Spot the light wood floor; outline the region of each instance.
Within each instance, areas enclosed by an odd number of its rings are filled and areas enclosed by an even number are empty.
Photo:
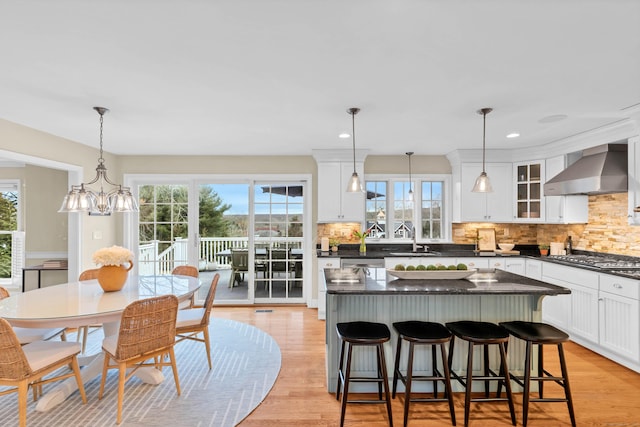
[[[339,424],[340,406],[334,395],[327,393],[325,385],[325,322],[317,320],[317,310],[303,307],[231,307],[215,306],[212,313],[214,317],[227,318],[252,324],[273,336],[282,350],[282,369],[273,388],[263,403],[241,423],[242,427],[261,426],[335,426]],[[570,342],[565,348],[577,422],[577,426],[640,427],[640,375]],[[570,426],[568,411],[565,403],[531,403],[528,426],[537,427]],[[469,426],[488,427],[511,425],[506,403],[473,403]],[[446,403],[412,403],[409,426],[451,426]],[[388,426],[384,405],[370,405],[348,404],[345,426]],[[394,425],[402,427],[403,399],[398,396],[393,403]],[[457,425],[464,425],[463,395],[456,393],[455,398]],[[549,362],[551,373],[557,373],[553,362],[557,360],[556,350],[545,352],[545,365]],[[522,425],[521,394],[515,394],[518,425]],[[259,312],[263,309],[273,310],[270,312]]]

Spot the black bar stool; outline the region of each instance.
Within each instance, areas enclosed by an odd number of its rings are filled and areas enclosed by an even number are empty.
[[[511,335],[526,342],[524,377],[516,376],[511,373],[511,378],[524,388],[523,401],[523,425],[527,426],[528,410],[529,402],[566,402],[567,404],[572,426],[576,425],[566,364],[562,343],[568,341],[569,335],[549,324],[523,321],[511,321],[500,323]],[[553,344],[557,345],[562,376],[558,377],[545,370],[543,364],[543,348],[544,344]],[[545,381],[552,381],[564,388],[565,398],[543,398],[543,385]],[[534,344],[538,345],[537,376],[531,376],[531,364],[532,348]],[[539,398],[530,398],[530,384],[532,380],[538,382]]]
[[[505,328],[489,322],[471,321],[446,322],[446,327],[457,337],[469,343],[468,352],[466,376],[460,376],[451,369],[453,357],[455,339],[451,340],[449,352],[449,366],[451,377],[455,379],[465,387],[465,426],[468,426],[470,406],[471,402],[502,401],[508,401],[512,424],[516,426],[516,419],[506,355],[506,347],[509,335]],[[484,352],[484,375],[473,377],[473,351],[475,345],[482,345]],[[489,345],[498,345],[500,354],[500,371],[497,375],[489,366]],[[489,381],[498,381],[498,385],[504,382],[507,398],[501,398],[498,393],[494,398],[489,395]],[[484,381],[484,398],[471,398],[472,380]]]
[[[343,426],[347,403],[386,403],[389,425],[393,427],[393,421],[388,379],[384,354],[383,344],[390,340],[390,330],[385,324],[359,321],[337,323],[336,328],[338,337],[341,341],[341,347],[338,374],[338,381],[336,393],[336,399],[340,399],[341,388],[342,392],[340,426]],[[375,346],[377,353],[377,377],[351,377],[351,359],[353,346]],[[352,382],[371,382],[378,383],[378,400],[367,399],[363,400],[348,400],[349,384]],[[347,349],[347,355],[346,366],[343,371],[345,345]],[[384,385],[385,399],[382,399],[382,389]]]
[[[452,338],[451,332],[441,324],[432,322],[415,321],[393,322],[393,326],[398,335],[393,382],[392,395],[395,399],[398,379],[405,385],[404,408],[404,426],[407,426],[410,402],[437,402],[448,401],[452,425],[456,425],[449,370],[445,348],[445,344],[450,342]],[[416,345],[430,345],[432,352],[432,376],[419,376],[413,375],[414,350]],[[410,398],[413,381],[433,381],[433,398]],[[409,342],[406,376],[401,373],[400,368],[401,347],[404,340]],[[441,358],[443,367],[443,374],[437,370],[436,346],[440,347]],[[438,398],[438,391],[437,387],[439,381],[443,381],[445,388],[445,394],[443,398]]]

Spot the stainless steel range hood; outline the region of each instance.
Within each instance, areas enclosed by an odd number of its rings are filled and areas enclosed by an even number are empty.
[[[627,144],[606,144],[592,148],[583,151],[583,156],[564,170],[544,184],[544,196],[552,196],[578,194],[601,194],[627,192],[628,187],[627,164]]]

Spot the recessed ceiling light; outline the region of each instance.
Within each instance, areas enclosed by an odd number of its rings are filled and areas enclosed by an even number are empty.
[[[560,121],[566,119],[568,116],[564,114],[558,114],[556,115],[546,116],[539,120],[539,123],[550,123]]]
[[[344,132],[343,132],[339,134],[338,137],[343,139],[350,138],[351,136],[351,134]]]
[[[505,136],[508,138],[516,138],[520,136],[520,134],[516,132],[512,132],[514,133],[511,133]]]

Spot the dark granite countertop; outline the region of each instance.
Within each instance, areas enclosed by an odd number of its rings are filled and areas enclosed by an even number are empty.
[[[367,245],[367,251],[364,255],[358,252],[359,244],[341,244],[338,252],[321,252],[318,248],[317,253],[318,258],[380,259],[396,257],[471,257],[486,258],[473,251],[474,245],[454,244],[430,244],[428,253],[418,251],[414,254],[410,254],[413,246],[405,244],[375,244]],[[575,262],[568,258],[540,256],[536,245],[517,245],[514,249],[520,251],[520,255],[508,255],[496,254],[487,258],[518,256],[573,267],[632,279],[640,280],[637,269],[624,272],[624,268],[617,269],[603,269],[589,265]],[[574,254],[617,259],[640,263],[640,257],[577,250]]]
[[[408,255],[412,250],[412,245],[406,244],[368,244],[366,253],[359,253],[359,244],[340,244],[338,252],[323,252],[317,249],[317,254],[318,258],[351,258],[374,259],[381,259],[391,257],[416,256],[433,257],[470,257],[479,256],[474,250],[474,245],[456,244],[429,244],[429,251],[418,250],[415,254]],[[534,256],[539,257],[539,253],[535,245],[524,245],[514,249],[519,250],[522,256]],[[499,253],[494,256],[502,256]]]
[[[460,295],[497,294],[546,295],[569,294],[569,289],[532,279],[519,275],[496,269],[480,269],[466,279],[452,280],[441,279],[421,280],[405,280],[395,279],[387,274],[385,270],[380,268],[368,269],[368,274],[364,275],[361,269],[329,269],[325,270],[327,294],[393,295],[404,294],[437,295]]]

